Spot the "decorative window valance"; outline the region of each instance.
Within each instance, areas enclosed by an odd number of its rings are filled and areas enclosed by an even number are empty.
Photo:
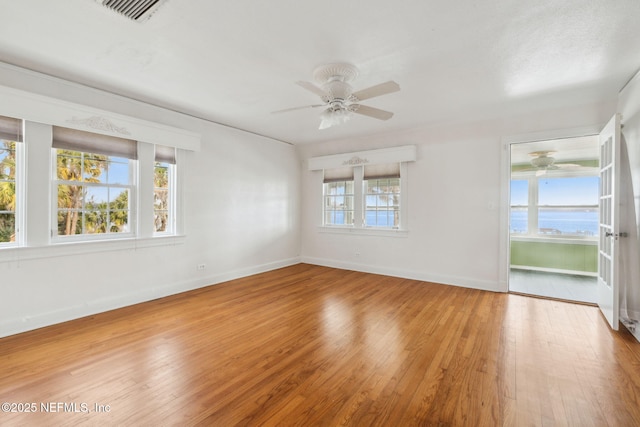
[[[194,151],[200,151],[201,138],[199,134],[178,128],[102,110],[12,88],[0,86],[0,115],[15,117],[30,121],[105,135]]]
[[[415,146],[403,146],[383,149],[364,151],[332,155],[310,158],[308,161],[308,170],[314,170],[338,169],[340,168],[360,166],[369,166],[414,161],[417,159],[417,151]],[[371,171],[376,170],[376,168],[372,168]]]

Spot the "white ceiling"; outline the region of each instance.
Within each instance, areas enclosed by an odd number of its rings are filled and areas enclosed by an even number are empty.
[[[290,143],[303,144],[423,126],[433,123],[491,118],[611,100],[640,67],[640,2],[636,0],[538,0],[532,3],[519,0],[396,1],[380,0],[359,1],[329,0],[314,2],[295,0],[248,1],[168,0],[147,22],[134,22],[118,15],[93,0],[1,0],[0,59],[9,63],[68,79]],[[361,72],[353,84],[355,90],[393,79],[400,84],[402,91],[369,100],[363,104],[395,112],[395,117],[385,122],[358,115],[340,127],[318,130],[318,108],[273,115],[271,111],[317,103],[317,97],[293,83],[300,80],[313,81],[312,72],[316,66],[332,62],[350,62]]]
[[[554,158],[558,162],[565,162],[575,160],[584,160],[599,159],[600,152],[598,135],[591,135],[569,138],[548,140],[544,140],[532,142],[511,144],[510,158],[512,164],[516,165],[521,164],[530,164],[532,157],[530,153],[545,151],[550,151],[549,156]]]

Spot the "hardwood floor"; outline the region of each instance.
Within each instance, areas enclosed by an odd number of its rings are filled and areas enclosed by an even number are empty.
[[[25,410],[25,404],[35,403],[35,413],[0,412],[0,425],[172,425],[397,426],[425,425],[524,426],[533,425],[640,426],[640,345],[627,331],[611,332],[596,307],[482,291],[302,264],[10,337],[0,339],[0,402],[16,403],[11,409]]]

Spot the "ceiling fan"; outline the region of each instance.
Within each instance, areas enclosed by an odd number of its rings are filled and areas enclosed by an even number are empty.
[[[533,168],[524,169],[521,171],[529,171],[536,170],[536,176],[541,176],[546,174],[550,170],[559,170],[561,169],[570,171],[585,170],[591,170],[595,168],[583,166],[579,164],[565,163],[556,163],[556,159],[551,156],[557,152],[555,151],[536,151],[528,153],[531,158],[530,162]]]
[[[357,91],[354,91],[349,83],[358,76],[358,69],[351,64],[341,63],[334,63],[317,67],[314,71],[313,76],[320,86],[304,81],[295,82],[301,87],[319,96],[322,103],[279,110],[272,113],[282,113],[302,109],[323,107],[319,129],[324,129],[344,123],[350,119],[352,113],[358,114],[381,120],[387,120],[394,116],[391,112],[360,104],[360,101],[399,91],[400,87],[395,81],[389,81]]]

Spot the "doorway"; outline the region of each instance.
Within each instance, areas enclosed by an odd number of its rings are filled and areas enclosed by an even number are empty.
[[[510,204],[509,227],[510,249],[509,260],[510,264],[508,282],[510,292],[595,304],[598,300],[597,278],[598,260],[599,149],[598,135],[586,136],[509,144],[510,168],[509,190]]]

